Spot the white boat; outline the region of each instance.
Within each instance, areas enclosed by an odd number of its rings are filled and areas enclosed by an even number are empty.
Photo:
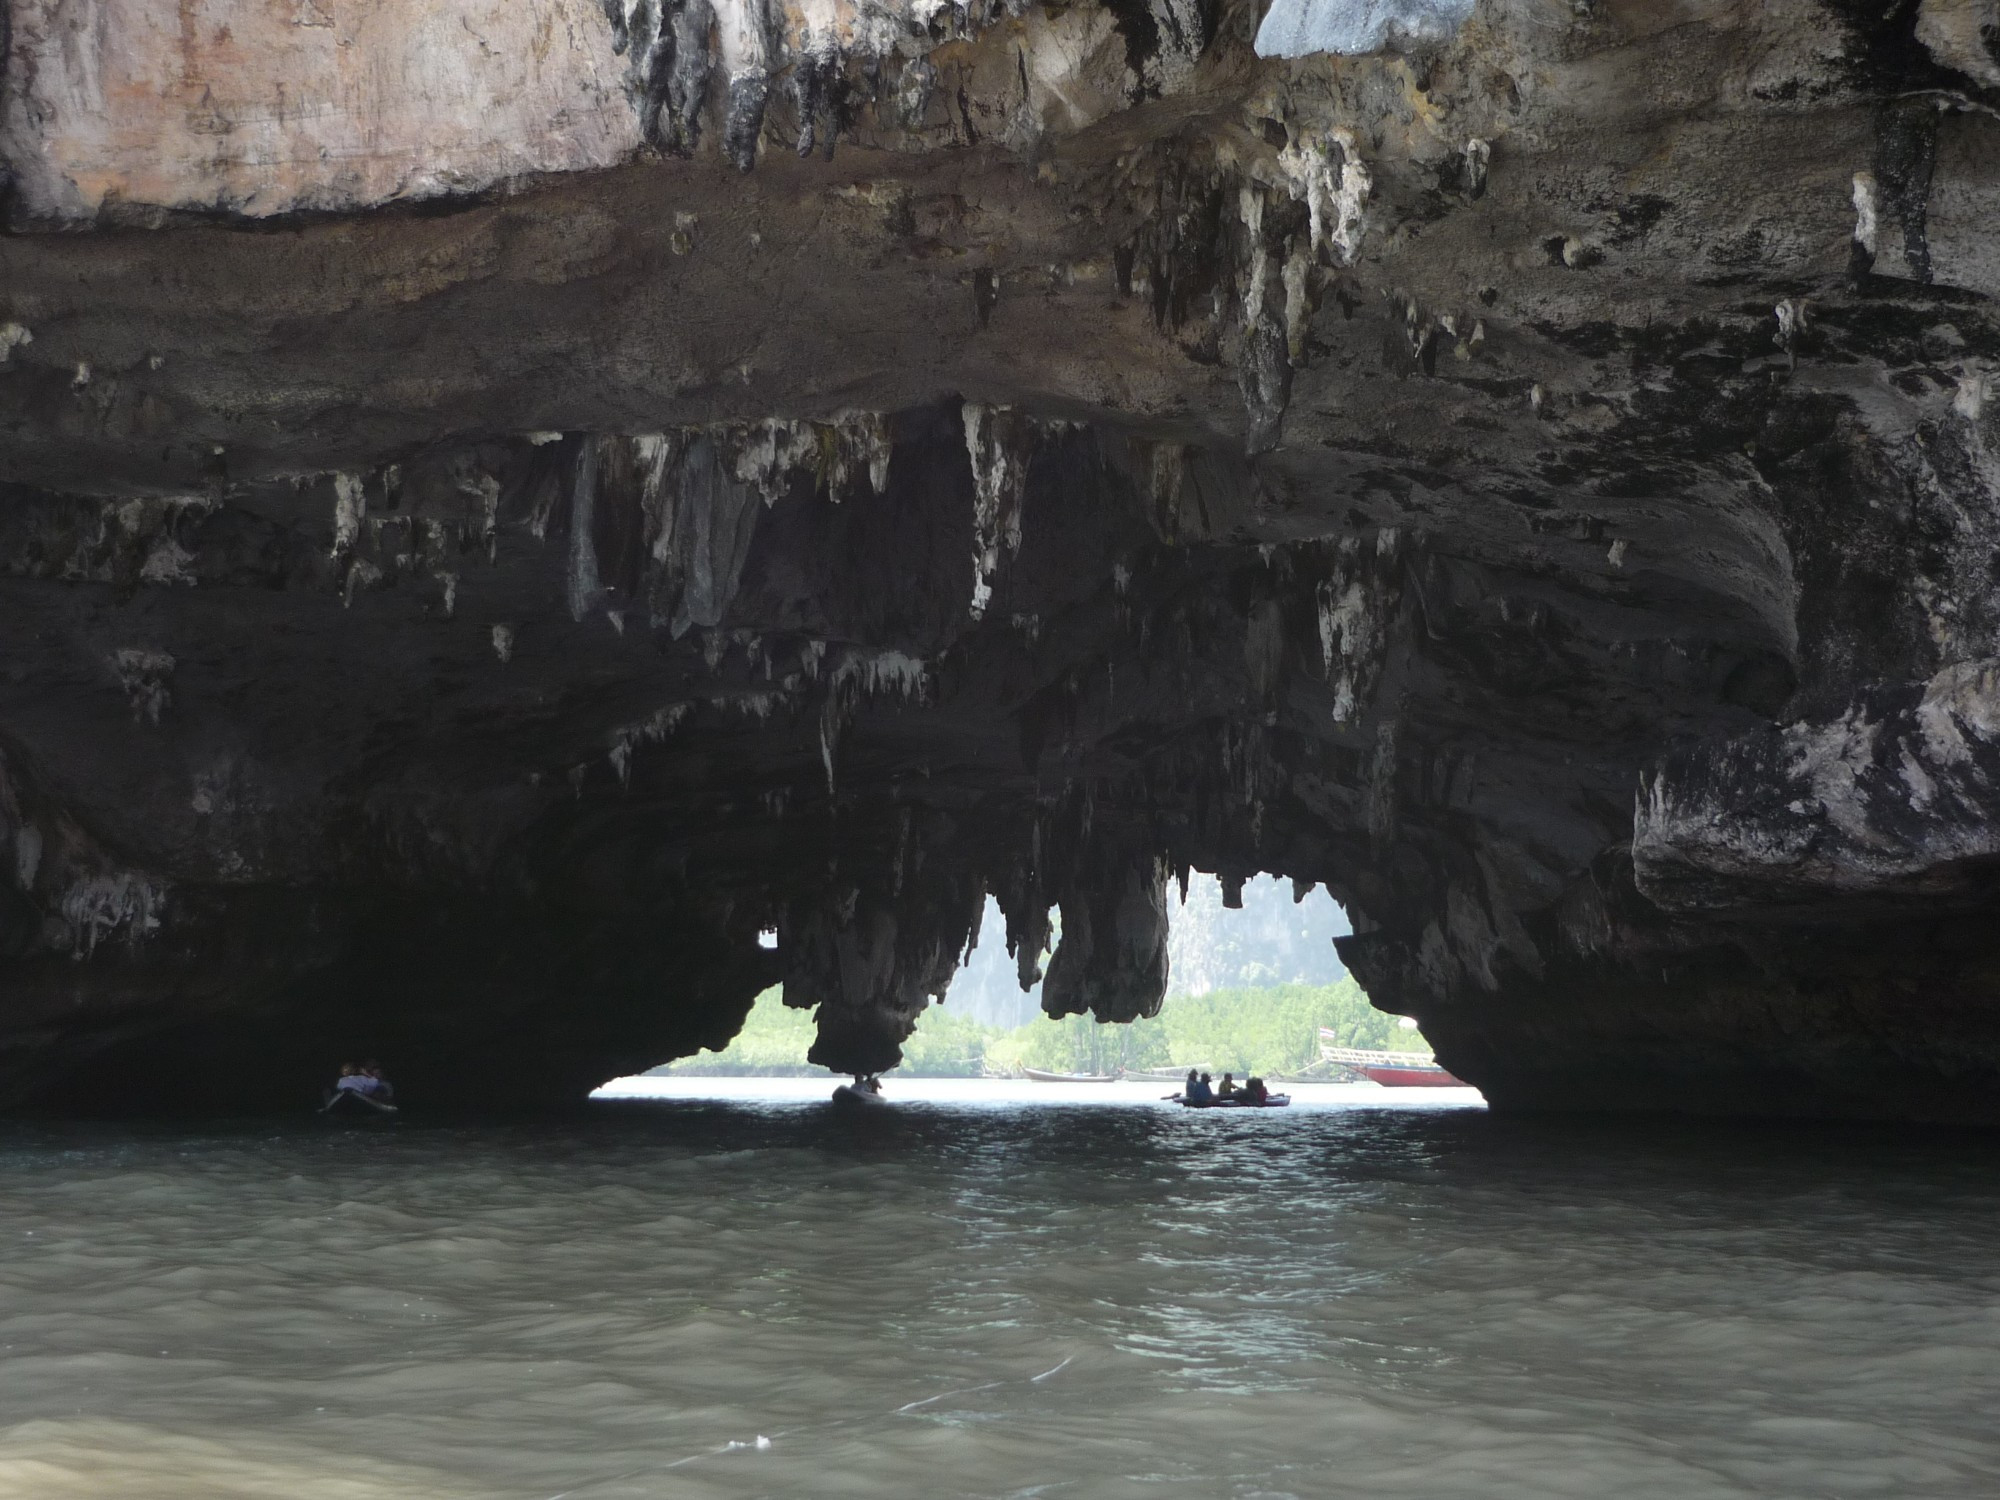
[[[1108,1083],[1118,1081],[1118,1074],[1068,1073],[1054,1072],[1023,1066],[1022,1075],[1032,1081],[1052,1083]]]

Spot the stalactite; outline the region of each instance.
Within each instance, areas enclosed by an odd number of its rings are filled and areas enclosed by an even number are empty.
[[[743,173],[752,170],[769,96],[772,60],[765,0],[723,0],[717,7],[718,61],[725,81],[726,99],[722,147],[725,157]]]
[[[779,949],[784,961],[784,1004],[816,1011],[817,1033],[808,1060],[834,1070],[870,1074],[892,1068],[900,1059],[900,1048],[931,998],[942,997],[971,939],[985,895],[977,879],[959,872],[946,878],[911,882],[896,893],[892,868],[871,869],[860,885],[848,880],[788,904],[778,923]],[[912,827],[909,837],[919,842],[934,835],[927,829]]]
[[[1033,441],[1033,426],[1010,408],[985,406],[969,402],[962,407],[966,446],[972,469],[975,495],[973,578],[970,612],[974,619],[982,618],[992,596],[992,584],[1003,550],[1009,557],[1020,550],[1022,511]]]
[[[572,619],[580,622],[604,601],[605,594],[599,573],[593,530],[598,493],[601,439],[586,435],[579,450],[571,495],[569,553],[566,574],[566,598]]]
[[[1123,859],[1101,850],[1061,900],[1062,934],[1043,985],[1043,1009],[1054,1017],[1089,1013],[1100,1021],[1128,1021],[1157,1014],[1164,999],[1168,977],[1165,863],[1150,855]]]

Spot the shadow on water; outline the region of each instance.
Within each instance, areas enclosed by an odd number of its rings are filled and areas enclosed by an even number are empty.
[[[1946,1127],[1710,1120],[1648,1116],[1506,1116],[1475,1109],[1346,1108],[1243,1117],[1040,1101],[1001,1107],[910,1101],[874,1113],[845,1110],[824,1102],[715,1099],[603,1099],[569,1109],[498,1120],[408,1112],[394,1125],[223,1115],[155,1121],[0,1120],[0,1165],[49,1153],[233,1145],[280,1152],[292,1147],[381,1162],[466,1151],[485,1157],[611,1159],[648,1151],[683,1160],[736,1155],[804,1153],[834,1161],[919,1166],[950,1173],[1005,1161],[1009,1170],[1094,1193],[1109,1184],[1183,1171],[1275,1186],[1305,1180],[1557,1196],[1686,1193],[1754,1201],[1775,1191],[1875,1193],[1887,1200],[1987,1193],[2000,1183],[2000,1133]]]

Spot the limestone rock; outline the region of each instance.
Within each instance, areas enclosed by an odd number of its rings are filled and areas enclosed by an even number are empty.
[[[1914,34],[1940,65],[1957,70],[1985,87],[2000,88],[2000,5],[1993,0],[1921,0]]]
[[[184,1070],[225,1071],[274,1108],[307,1103],[342,1054],[380,1054],[415,1097],[536,1101],[727,1040],[764,985],[817,1012],[817,1059],[838,1070],[886,1067],[996,901],[1020,978],[1039,974],[1058,1012],[1144,1016],[1164,988],[1168,883],[1192,870],[1323,884],[1351,913],[1344,962],[1499,1106],[2000,1119],[1994,692],[2000,621],[2000,339],[1991,222],[2000,187],[1981,7],[1806,0],[1293,6],[1307,56],[1259,57],[1253,8],[1233,4],[488,7],[212,5],[169,14],[139,0],[11,0],[0,295],[0,1103],[167,1108]]]
[[[1261,23],[1255,41],[1259,56],[1293,58],[1319,53],[1362,54],[1397,45],[1439,41],[1451,35],[1473,12],[1475,0],[1275,0]]]
[[[623,100],[623,68],[595,0],[476,0],[445,7],[409,0],[196,0],[10,0],[12,38],[0,146],[24,210],[40,218],[90,217],[105,210],[156,207],[268,215],[473,191],[526,174],[609,166],[638,144],[637,120]]]

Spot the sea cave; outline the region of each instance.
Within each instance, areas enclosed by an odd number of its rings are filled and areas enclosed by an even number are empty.
[[[1159,1009],[1176,887],[1270,874],[1331,893],[1353,921],[1341,960],[1499,1111],[1656,1111],[1993,1123],[2000,1109],[2000,11],[1980,0],[1282,0],[1268,12],[1231,0],[466,0],[446,27],[433,6],[3,0],[0,55],[0,1107],[58,1113],[174,1110],[192,1078],[227,1079],[238,1105],[290,1109],[357,1049],[394,1057],[404,1094],[443,1105],[548,1104],[729,1038],[768,986],[817,1016],[813,1060],[841,1073],[884,1070],[973,942],[1004,945],[1050,1013],[1126,1022]]]

